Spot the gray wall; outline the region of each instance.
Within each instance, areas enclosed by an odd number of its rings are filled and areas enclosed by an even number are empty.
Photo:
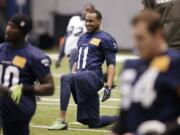
[[[83,5],[87,3],[91,3],[95,5],[97,9],[101,11],[103,15],[103,23],[102,25],[103,29],[111,34],[115,37],[119,44],[119,47],[124,49],[128,49],[132,47],[132,42],[130,34],[129,23],[130,18],[131,18],[134,13],[139,10],[139,0],[33,0],[32,11],[33,18],[36,22],[41,21],[45,21],[47,25],[44,27],[48,26],[47,30],[51,33],[52,33],[52,27],[53,21],[51,17],[52,10],[62,14],[70,14],[78,12],[82,9]]]

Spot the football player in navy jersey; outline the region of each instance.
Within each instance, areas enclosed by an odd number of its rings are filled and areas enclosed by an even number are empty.
[[[139,14],[134,17],[132,21],[132,31],[135,43],[135,47],[138,49],[140,58],[135,60],[129,60],[125,62],[124,67],[122,71],[121,78],[121,91],[122,95],[121,108],[121,115],[119,118],[117,123],[113,129],[112,135],[176,135],[180,135],[180,118],[178,118],[180,115],[180,58],[180,53],[173,50],[169,50],[165,37],[162,24],[161,23],[161,17],[159,13],[155,11],[151,10],[142,10]]]
[[[104,87],[104,95],[102,100],[104,101],[110,98],[111,90],[112,85],[115,73],[115,68],[116,60],[115,58],[117,50],[117,45],[115,40],[109,34],[105,32],[100,30],[101,21],[102,17],[101,13],[96,10],[88,13],[85,20],[85,24],[88,32],[81,36],[78,42],[78,51],[79,49],[78,59],[73,68],[73,73],[68,74],[61,77],[61,83],[60,106],[60,112],[59,119],[53,123],[49,130],[61,130],[69,128],[66,122],[66,113],[69,102],[71,92],[72,93],[74,100],[77,105],[77,121],[83,124],[88,126],[90,128],[98,128],[106,126],[112,124],[115,120],[117,116],[100,116],[99,111],[99,98],[98,91],[104,86],[103,80],[102,65],[106,60],[107,65],[108,75],[108,79],[107,83]]]
[[[19,14],[12,17],[8,23],[6,29],[5,36],[6,42],[0,45],[0,97],[1,95],[0,102],[0,109],[2,112],[3,131],[4,135],[29,135],[29,123],[35,111],[36,106],[35,95],[52,95],[54,90],[54,84],[53,79],[51,75],[50,68],[51,63],[49,58],[40,50],[34,47],[30,44],[25,41],[26,35],[31,31],[32,25],[32,20],[27,15]],[[40,82],[35,84],[38,80]]]

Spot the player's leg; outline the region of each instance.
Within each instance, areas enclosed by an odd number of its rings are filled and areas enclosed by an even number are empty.
[[[3,121],[3,135],[29,135],[29,122],[11,122],[13,123],[7,122],[7,123]]]
[[[71,94],[71,89],[72,85],[71,87],[72,84],[73,74],[68,74],[61,77],[61,83],[60,81],[61,85],[60,100],[60,109],[59,118],[47,129],[52,130],[64,130],[68,128],[68,126],[66,122],[66,113],[68,106]]]
[[[61,85],[60,100],[60,117],[64,122],[66,118],[66,113],[70,98],[71,94],[71,92],[72,78],[73,74],[67,74],[69,75],[65,75],[61,77]]]
[[[91,123],[88,124],[89,128],[100,128],[111,125],[112,124],[117,120],[117,116],[99,116],[101,117],[97,120],[93,120],[89,122]]]
[[[102,116],[98,115],[101,113],[99,113],[100,107],[99,102],[99,98],[98,94],[96,94],[94,95],[86,101],[80,104],[78,104],[78,111],[77,115],[78,115],[77,117],[78,121],[82,123],[83,124],[88,125],[89,128],[99,128],[104,127],[110,125],[116,121],[117,117],[118,116]]]
[[[86,71],[88,72],[84,72],[84,75],[79,77],[74,81],[74,85],[76,89],[76,91],[78,95],[78,105],[77,120],[83,124],[87,125],[91,128],[97,128],[109,125],[113,123],[116,119],[116,116],[101,116],[100,118],[99,111],[100,107],[98,91],[103,85],[103,80],[99,79],[103,77],[101,77],[98,75],[97,74],[99,73],[92,72]],[[100,75],[102,75],[101,73]]]
[[[74,64],[77,60],[78,54],[78,49],[76,48],[74,49],[72,49],[70,53],[69,63],[70,65],[70,69],[71,71]]]
[[[70,93],[74,94],[73,95],[73,97],[76,103],[80,103],[87,100],[90,96],[91,97],[94,93],[95,95],[102,86],[103,80],[99,80],[99,76],[95,73],[90,71],[86,71],[82,72],[78,72],[74,74],[70,74],[66,75],[61,78],[61,105],[60,117],[57,121],[56,120],[50,128],[49,126],[49,130],[60,130],[67,129],[67,124],[65,121],[66,116],[66,112],[68,105],[70,97]],[[93,82],[95,82],[99,85],[97,85]],[[98,90],[97,88],[98,86]]]

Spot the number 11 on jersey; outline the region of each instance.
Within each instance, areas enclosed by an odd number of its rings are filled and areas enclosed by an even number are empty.
[[[85,69],[87,60],[88,51],[88,47],[80,47],[79,51],[78,60],[78,64],[77,69],[81,69],[79,68]],[[82,61],[82,62],[81,63],[81,61]]]

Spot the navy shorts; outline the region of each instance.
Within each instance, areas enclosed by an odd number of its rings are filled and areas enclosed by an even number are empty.
[[[82,71],[80,72],[72,73],[65,75],[61,77],[61,80],[67,81],[71,87],[71,91],[74,99],[77,104],[78,104],[87,100],[93,96],[91,95],[96,95],[99,90],[103,87],[103,74],[101,72],[91,71]],[[60,88],[63,89],[63,88],[64,87]]]
[[[100,107],[99,100],[99,96],[98,94],[94,94],[92,97],[85,101],[79,104],[78,103],[77,110],[77,121],[85,125],[89,125],[92,122],[98,121],[99,120],[100,112],[99,113]]]

